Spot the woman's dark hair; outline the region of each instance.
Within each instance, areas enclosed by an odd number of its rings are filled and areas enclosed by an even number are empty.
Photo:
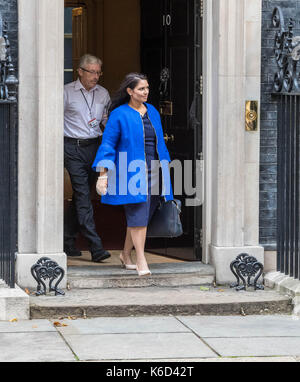
[[[147,79],[146,75],[139,73],[130,73],[126,75],[119,88],[115,94],[112,98],[112,102],[109,111],[110,112],[116,108],[121,105],[129,102],[130,98],[130,97],[127,91],[127,88],[134,89],[137,85],[140,80],[147,80]]]

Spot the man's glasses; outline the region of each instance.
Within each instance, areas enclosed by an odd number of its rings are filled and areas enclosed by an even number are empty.
[[[86,72],[90,73],[94,75],[100,76],[104,73],[102,72],[95,71],[91,70],[88,70],[82,67],[80,67],[80,69]]]

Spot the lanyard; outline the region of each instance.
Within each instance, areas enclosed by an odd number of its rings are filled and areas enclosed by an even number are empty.
[[[82,90],[83,89],[80,89],[81,93],[83,96],[88,107],[90,114],[91,119],[92,117],[92,109],[94,101],[95,89],[93,92],[93,97],[92,102],[90,107],[85,96]]]

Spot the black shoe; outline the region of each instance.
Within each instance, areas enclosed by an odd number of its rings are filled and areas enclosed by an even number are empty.
[[[112,256],[110,254],[108,251],[104,250],[103,251],[95,252],[91,252],[92,257],[92,261],[95,262],[100,262]]]
[[[67,255],[67,256],[72,257],[78,257],[82,256],[82,255],[81,251],[80,251],[74,247],[72,248],[66,247],[65,246],[64,251]]]

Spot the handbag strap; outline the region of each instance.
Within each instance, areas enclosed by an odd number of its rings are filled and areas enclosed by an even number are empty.
[[[174,199],[173,198],[172,203],[173,201],[176,206],[180,214],[181,212],[181,201],[176,199]]]
[[[174,203],[180,214],[181,212],[181,201],[177,199],[174,199],[170,201],[170,202]],[[160,209],[163,205],[163,204],[168,202],[165,201],[161,198],[158,205],[157,209]]]

